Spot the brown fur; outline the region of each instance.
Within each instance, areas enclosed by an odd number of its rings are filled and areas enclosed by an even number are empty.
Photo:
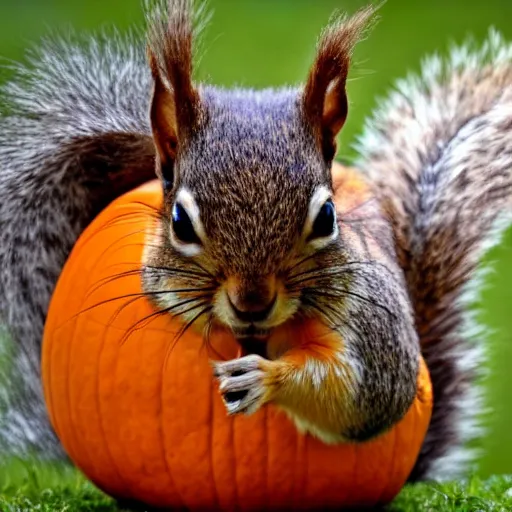
[[[143,284],[148,296],[154,298],[156,306],[184,319],[185,327],[208,331],[220,324],[231,328],[244,347],[267,343],[270,357],[272,332],[294,316],[314,315],[338,333],[338,346],[330,349],[329,359],[302,358],[304,364],[287,365],[285,355],[269,362],[251,355],[215,366],[225,396],[231,396],[245,386],[245,398],[227,405],[229,413],[252,412],[268,400],[295,394],[283,406],[301,427],[330,442],[345,439],[359,440],[373,437],[401,419],[414,397],[418,367],[419,348],[404,280],[393,253],[391,233],[375,201],[354,205],[352,211],[338,210],[338,237],[318,248],[307,241],[305,232],[313,199],[320,190],[333,197],[333,180],[330,170],[333,153],[324,151],[341,127],[346,113],[345,85],[352,48],[374,12],[369,7],[348,18],[337,19],[324,33],[305,89],[223,91],[213,87],[184,87],[186,103],[192,90],[197,90],[202,120],[192,128],[183,126],[187,118],[177,119],[177,132],[186,128],[187,139],[175,153],[167,152],[161,159],[173,162],[173,186],[163,183],[167,190],[161,226],[146,250]],[[169,10],[165,24],[175,30],[153,30],[152,48],[173,62],[188,62],[192,15],[181,12],[187,2],[178,1]],[[201,236],[201,245],[193,256],[184,254],[172,236],[171,212],[176,201],[186,201],[191,212],[196,210],[195,229]],[[265,318],[246,322],[235,314],[229,299],[234,295],[242,299],[239,303],[256,311],[265,308],[270,299],[269,282],[276,293],[274,306]],[[168,75],[180,86],[191,82],[191,71],[187,63]],[[172,136],[172,123],[161,121],[155,134],[158,141]],[[312,420],[307,411],[311,401],[321,405]],[[153,97],[153,119],[158,119],[158,94]],[[270,382],[279,382],[280,391],[265,389]],[[358,215],[372,219],[360,227]],[[328,138],[319,145],[318,130]],[[187,297],[172,290],[188,288]],[[154,75],[155,88],[163,77]],[[179,108],[178,94],[174,96],[175,109]],[[167,125],[171,130],[167,135],[160,130]],[[272,377],[276,368],[281,378]],[[185,56],[175,55],[182,48]],[[181,24],[188,19],[188,29]]]
[[[182,135],[194,129],[198,115],[198,95],[192,83],[192,72],[193,50],[192,44],[193,34],[193,14],[189,0],[175,0],[168,3],[167,14],[157,10],[148,12],[149,30],[148,36],[150,61],[153,78],[158,84],[162,84],[173,97],[176,107],[175,112],[176,122]]]
[[[324,31],[319,41],[316,58],[308,77],[304,90],[304,112],[308,123],[314,129],[316,138],[327,160],[331,159],[335,152],[335,137],[344,124],[348,111],[348,104],[345,87],[353,51],[356,44],[364,35],[375,15],[375,7],[367,6],[351,17],[342,16],[334,19]]]

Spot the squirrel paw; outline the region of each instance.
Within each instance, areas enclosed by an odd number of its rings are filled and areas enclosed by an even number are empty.
[[[270,362],[257,355],[249,355],[241,358],[225,362],[213,362],[214,374],[219,382],[219,388],[228,413],[231,415],[240,413],[247,414],[251,414],[258,410],[261,406],[270,400],[270,392],[269,387],[266,383],[266,376]]]

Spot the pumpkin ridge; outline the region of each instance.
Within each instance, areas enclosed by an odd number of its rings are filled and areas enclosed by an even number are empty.
[[[389,492],[389,488],[392,484],[394,487],[395,483],[391,477],[394,473],[395,465],[396,454],[397,444],[397,430],[396,428],[391,431],[392,433],[392,441],[393,443],[392,456],[390,459],[390,464],[387,473],[390,477],[388,479],[388,484],[384,486],[383,491],[378,495],[378,499],[376,501],[378,504],[382,502],[383,498],[385,498]]]
[[[137,261],[133,263],[133,268],[140,271],[140,263],[143,244],[140,242],[129,244],[123,244],[119,247],[115,247],[118,243],[131,238],[137,239],[145,233],[151,217],[143,212],[137,212],[144,221],[144,228],[136,231],[132,231],[120,237],[116,237],[115,241],[107,246],[107,247],[99,256],[97,261],[101,261],[106,254],[110,256],[115,254],[119,251],[126,250],[130,246],[137,247],[133,250],[138,253],[134,256]],[[184,504],[182,498],[178,490],[173,478],[167,462],[165,443],[163,437],[162,412],[160,412],[160,420],[161,444],[164,454],[164,464],[168,476],[168,480],[176,491],[176,495],[180,498],[180,504]],[[113,219],[109,219],[98,231],[114,228],[119,229],[119,225],[126,224],[126,218],[122,217],[120,221],[118,215]],[[126,332],[126,328],[117,327],[111,323],[113,318],[125,304],[122,304],[115,314],[112,316],[106,325],[94,318],[95,322],[106,327],[105,334],[111,330],[116,330],[122,332]],[[114,370],[114,387],[117,386],[119,356],[116,360]],[[130,202],[125,205],[118,205],[117,210],[129,210],[132,203]],[[125,488],[131,489],[131,487],[122,475],[121,478]],[[145,336],[152,330],[145,325],[143,331],[142,335]],[[135,310],[133,307],[133,326],[136,323]],[[137,288],[137,292],[141,292],[139,277]],[[129,340],[123,338],[123,343]]]
[[[66,370],[65,375],[68,375],[69,367],[69,350],[65,352],[68,356],[66,364]],[[56,344],[54,344],[51,351],[50,356],[51,357],[50,361],[52,361],[54,352],[56,351]],[[54,372],[50,372],[49,375],[50,386],[53,390],[53,386],[50,382],[55,380],[51,378],[53,377]],[[69,412],[68,417],[69,424],[71,425],[71,412],[69,406],[67,408]],[[69,390],[67,385],[66,387],[66,392],[65,396],[68,403],[69,404],[68,394]],[[61,429],[56,425],[58,424],[54,424],[54,428],[57,434]],[[71,445],[69,451],[74,453],[73,441],[71,441]],[[69,439],[69,435],[73,435],[69,432],[67,435],[63,436]],[[55,372],[55,376],[58,374]]]
[[[100,372],[97,372],[95,382],[95,397],[100,415],[99,419],[100,433],[104,443],[105,452],[107,455],[123,489],[130,488],[128,481],[121,471],[120,466],[116,463],[107,438],[103,419],[105,416],[102,412],[100,395],[101,377]],[[94,274],[99,264],[103,262],[103,259],[108,252],[109,255],[113,253],[113,248],[120,240],[116,238],[96,259],[92,267],[88,273],[87,285],[85,289],[85,300],[90,297],[89,293],[91,288],[90,283],[90,276]],[[115,328],[112,324],[114,314],[110,318],[107,324],[96,322],[105,327],[102,337],[101,348],[98,355],[97,368],[100,368],[100,364],[107,344],[106,338],[111,328]],[[97,235],[106,228],[105,226],[116,228],[122,223],[117,216],[112,219],[110,219],[98,229],[94,235]],[[113,368],[114,380],[114,386],[117,379],[117,374],[119,357],[115,359],[115,367]],[[94,288],[91,294],[97,290]]]
[[[116,463],[115,463],[113,455],[110,449],[108,441],[106,436],[103,418],[100,396],[100,372],[96,372],[95,385],[95,391],[96,389],[95,397],[98,409],[100,412],[99,422],[100,432],[107,455],[115,472],[117,475],[123,487],[126,487],[126,481],[124,477],[121,473]],[[106,344],[106,335],[109,329],[105,329],[102,337],[101,348],[98,354],[97,367],[99,368]]]
[[[61,438],[62,434],[57,426],[58,425],[57,416],[54,412],[55,411],[53,397],[53,387],[50,382],[53,372],[51,371],[55,346],[47,344],[43,344],[42,355],[43,353],[42,361],[45,360],[45,367],[43,367],[42,375],[43,383],[43,391],[47,407],[46,407],[50,422],[58,438]]]
[[[113,218],[109,218],[96,229],[91,232],[87,231],[84,239],[79,239],[78,243],[74,247],[79,250],[80,246],[84,245],[98,235],[104,230],[115,228],[118,228],[122,224],[126,222],[126,218],[119,218],[119,214]],[[140,230],[129,233],[117,238],[100,253],[97,257],[97,262],[101,262],[107,252],[111,251],[112,247],[118,243],[118,242],[130,237],[131,237],[143,232]],[[118,210],[129,209],[131,203],[126,203],[128,204],[118,206]],[[141,212],[140,214],[142,218],[147,217]]]
[[[113,461],[113,468],[118,476],[124,492],[126,488],[130,488],[128,481],[123,474],[118,464]],[[104,326],[105,328],[103,332],[99,362],[100,360],[107,342],[106,339],[109,332],[112,320],[111,316],[109,322]],[[100,419],[100,430],[104,436],[106,452],[108,456],[108,458],[113,460],[113,455],[110,449],[108,441],[105,434],[105,428],[103,423]],[[97,372],[97,377],[95,387],[98,398],[98,405],[101,411],[100,389],[101,381],[101,377],[100,372]],[[113,384],[114,390],[116,387],[118,372],[119,357],[115,357],[115,365],[112,372],[114,376]],[[99,257],[96,263],[100,261]]]
[[[97,372],[95,385],[98,408],[100,411],[100,417],[99,421],[100,427],[100,431],[104,441],[105,450],[120,481],[124,488],[128,487],[126,478],[122,473],[118,465],[115,463],[114,458],[107,439],[104,423],[101,419],[105,417],[102,413],[102,409],[100,395],[100,387],[101,383],[100,372]],[[99,368],[102,357],[107,343],[106,338],[111,329],[115,329],[115,325],[112,325],[113,319],[124,305],[123,303],[113,316],[112,315],[107,324],[103,325],[105,327],[102,338],[101,349],[99,354],[97,367]],[[116,358],[116,361],[114,371],[114,375],[117,376],[117,371],[119,358]],[[95,323],[102,325],[102,323],[98,322],[94,319]],[[114,244],[108,247],[110,251]],[[100,262],[100,258],[99,257],[96,263]],[[90,286],[86,288],[89,290]],[[96,268],[96,264],[95,264],[94,268]],[[114,377],[114,383],[116,378]]]
[[[418,420],[418,415],[414,415],[412,421],[412,427],[410,427],[410,431],[416,432]],[[413,404],[413,407],[418,408],[418,403],[420,403],[422,399],[421,394],[421,392],[419,391],[416,398]],[[422,388],[422,380],[421,382],[417,387],[418,391]],[[412,468],[406,476],[407,480],[409,478],[411,471],[412,473]],[[420,368],[419,373],[421,370],[421,362],[423,361],[420,361]],[[392,499],[394,498],[394,494],[396,494],[396,491],[391,498]],[[419,378],[418,377],[418,382],[420,382]]]
[[[358,471],[358,464],[360,460],[360,457],[358,457],[357,446],[354,445],[353,449],[354,455],[354,461],[352,474],[351,479],[351,481],[356,482],[357,482],[356,477],[357,479]],[[350,497],[352,498],[351,492],[349,492]],[[350,490],[353,490],[353,486],[352,489]]]
[[[71,443],[71,452],[76,454],[76,431],[77,433],[76,423],[73,417],[73,412],[76,408],[71,407],[71,393],[70,386],[73,381],[71,379],[66,387],[66,407],[69,412],[68,416],[69,418],[69,424],[71,427],[71,436],[73,439]],[[71,333],[70,341],[68,345],[66,364],[65,373],[67,377],[71,374],[70,370],[72,363],[72,354],[77,327],[79,320],[79,316],[73,319],[73,327]],[[90,456],[87,449],[85,449],[86,459],[89,461],[88,466],[93,466]]]
[[[231,456],[230,463],[232,468],[231,472],[234,476],[233,480],[234,484],[233,489],[234,487],[233,500],[234,498],[233,509],[235,511],[240,509],[239,503],[239,499],[238,477],[237,472],[235,442],[234,443],[235,434],[235,430],[236,420],[232,418],[232,421],[229,421],[231,436],[230,435],[231,445]]]
[[[72,318],[73,324],[72,337],[69,344],[68,361],[67,374],[69,375],[71,366],[73,359],[72,354],[76,344],[74,343],[76,330],[78,329],[81,318],[81,312],[79,312]],[[100,414],[99,422],[100,426],[100,431],[105,441],[104,445],[106,449],[108,457],[111,461],[111,465],[114,470],[120,484],[124,487],[126,483],[113,459],[112,455],[108,447]],[[85,288],[86,292],[90,286],[90,277],[94,272],[101,261],[97,259],[87,273]],[[76,422],[71,412],[74,409],[69,406],[71,401],[70,396],[70,390],[68,389],[67,397],[68,403],[68,409],[70,412],[70,424],[74,426],[73,432],[77,431],[76,426]],[[88,459],[90,466],[94,468],[94,472],[96,472],[96,466],[90,451],[85,447],[86,458]],[[98,354],[98,362],[105,346],[105,341],[106,332],[104,332],[102,337],[101,348]],[[99,392],[96,384],[95,383],[96,394],[98,397],[98,406],[99,404]],[[96,376],[96,383],[99,378],[99,371]]]
[[[310,468],[307,455],[308,453],[308,447],[310,440],[309,434],[298,434],[300,441],[300,460],[299,464],[300,470],[299,486],[300,492],[300,499],[298,508],[301,509],[302,508],[301,504],[305,502],[307,494],[306,493],[308,478],[308,472]]]
[[[362,470],[360,466],[361,452],[361,445],[354,444],[355,458],[355,462],[354,481],[359,484],[361,476],[361,474],[363,479],[368,480],[368,474],[363,466]],[[372,485],[372,495],[373,497],[372,502],[377,502],[376,497],[383,491],[379,491],[377,485]],[[375,470],[370,473],[371,480],[374,482],[379,481],[378,474],[376,479],[375,477],[377,473]],[[384,486],[381,487],[384,488]]]
[[[269,426],[268,417],[268,407],[265,407],[263,412],[264,414],[264,443],[265,463],[265,479],[264,477],[265,485],[264,491],[265,501],[266,505],[265,510],[269,510],[270,506],[269,497],[269,484],[268,480],[269,466],[269,453],[268,424]]]
[[[164,361],[162,361],[162,368],[160,372],[160,410],[158,417],[159,426],[158,431],[160,440],[163,447],[165,465],[169,478],[173,485],[180,503],[177,508],[187,508],[181,492],[173,476],[171,466],[168,457],[168,448],[164,431],[163,419],[165,415],[164,413],[165,405],[163,388],[165,380],[164,376],[166,369],[167,357],[164,357]],[[165,352],[167,353],[167,348]]]
[[[234,417],[231,422],[232,426],[232,430],[231,443],[233,456],[231,462],[234,468],[234,486],[235,490],[234,497],[234,510],[238,511],[241,509],[240,502],[239,476],[239,472],[237,471],[237,467],[236,461],[238,460],[237,455],[236,444],[235,440],[237,427],[238,423],[236,417]]]
[[[210,469],[214,493],[216,505],[219,509],[221,504],[216,480],[214,467],[213,460],[213,443],[215,423],[214,419],[215,415],[214,398],[215,388],[213,379],[210,379],[210,407],[209,430],[209,459]]]
[[[107,327],[112,330],[115,330],[121,333],[125,333],[126,329],[122,327],[117,327],[113,325],[109,325],[97,319],[93,318],[92,319],[88,319],[90,323],[93,323],[102,326]],[[159,328],[153,328],[146,326],[144,326],[144,331],[156,333],[166,332],[168,332],[163,329]]]
[[[72,356],[74,345],[74,341],[76,337],[76,333],[80,319],[81,311],[52,329],[55,332],[61,329],[69,322],[73,323],[70,340],[67,352],[67,358],[66,375],[70,375],[70,368],[72,364]],[[69,423],[72,427],[72,437],[70,451],[75,453],[77,440],[74,434],[77,432],[75,418],[73,418],[71,403],[70,393],[71,393],[69,386],[66,386],[66,393],[67,409],[69,412]],[[90,287],[90,276],[93,275],[98,266],[102,262],[100,257],[96,259],[87,273],[85,284],[86,293],[83,297],[87,297],[87,291]],[[112,462],[112,466],[120,482],[124,487],[126,484],[125,480],[114,461],[111,453],[106,442],[105,436],[105,445],[108,455]],[[87,466],[94,467],[95,465],[91,457],[90,451],[85,448],[86,457],[88,461]],[[104,437],[104,428],[100,417],[100,430]],[[93,234],[97,234],[103,230],[103,225]],[[101,355],[106,342],[102,342]],[[79,250],[78,243],[73,250]],[[104,339],[106,335],[106,330],[103,335]],[[108,222],[113,222],[110,218]],[[114,225],[116,223],[114,218]],[[96,376],[99,378],[99,374]]]
[[[294,481],[292,497],[293,506],[292,507],[292,511],[297,509],[297,499],[298,491],[297,493],[298,479],[298,471],[299,449],[299,435],[295,430],[294,435],[295,439],[294,462],[294,477],[293,481]]]
[[[87,312],[91,309],[94,309],[97,305],[80,310],[76,313],[70,318],[68,318],[52,329],[55,331],[60,329],[67,323],[73,320],[78,320],[79,316]],[[94,271],[96,271],[98,265],[102,263],[102,259],[105,254],[112,249],[112,247],[121,239],[116,239],[104,252],[96,258],[93,266],[89,270],[88,274],[93,275]],[[87,285],[86,291],[83,297],[84,302],[94,293],[98,291],[100,287],[107,284],[111,281],[107,281],[107,282],[95,287],[91,290],[89,285]],[[111,227],[116,227],[116,223],[114,221]],[[135,232],[130,234],[130,236],[133,236],[139,232]],[[110,324],[101,324],[103,325],[110,328]],[[132,265],[135,267],[140,263],[133,263]],[[78,250],[78,244],[74,247]],[[72,332],[73,336],[76,332]],[[125,247],[126,246],[122,246],[121,249]],[[121,300],[122,296],[118,299]],[[113,299],[117,299],[115,296]],[[98,233],[102,230],[100,229]]]
[[[160,441],[158,453],[162,454],[161,458],[163,465],[166,469],[165,473],[167,478],[166,479],[168,483],[169,487],[172,487],[175,495],[179,496],[180,501],[182,496],[180,495],[175,482],[170,471],[169,471],[166,458],[166,454],[163,436],[162,434],[159,438]],[[152,330],[149,329],[144,329],[142,335],[142,342],[145,342],[149,332]],[[163,418],[162,410],[160,407],[159,417]]]

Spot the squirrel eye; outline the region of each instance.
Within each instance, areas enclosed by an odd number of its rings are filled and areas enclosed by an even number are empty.
[[[190,244],[199,244],[201,243],[195,231],[191,220],[183,206],[179,203],[175,203],[172,212],[172,228],[177,239],[183,243]]]
[[[335,213],[335,208],[332,200],[327,200],[324,204],[319,211],[313,224],[310,239],[326,237],[332,235],[335,229],[336,216]]]

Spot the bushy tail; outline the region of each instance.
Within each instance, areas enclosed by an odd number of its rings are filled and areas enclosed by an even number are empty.
[[[148,118],[150,79],[141,45],[112,35],[84,41],[54,41],[41,44],[28,58],[27,64],[14,67],[12,77],[0,90],[2,101],[0,120],[0,313],[4,330],[0,339],[0,454],[37,450],[49,455],[61,452],[47,420],[39,378],[40,344],[49,300],[64,262],[80,233],[99,211],[120,194],[154,176],[154,152]]]
[[[444,479],[456,476],[472,462],[472,453],[464,447],[468,440],[478,435],[480,427],[477,417],[480,400],[477,383],[484,356],[482,330],[474,330],[468,322],[468,314],[479,273],[479,261],[484,252],[499,239],[500,233],[510,224],[512,209],[512,45],[507,44],[492,30],[484,45],[475,51],[470,45],[453,50],[449,59],[431,58],[424,63],[421,75],[399,82],[396,89],[368,122],[358,144],[359,166],[367,173],[393,222],[399,259],[404,269],[415,309],[422,350],[432,377],[434,392],[434,410],[430,428],[411,480],[426,478]]]

